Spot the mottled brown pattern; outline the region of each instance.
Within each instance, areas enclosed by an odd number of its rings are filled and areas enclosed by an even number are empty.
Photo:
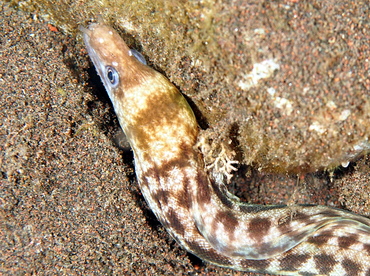
[[[215,224],[220,223],[226,226],[226,230],[230,233],[232,233],[234,232],[236,227],[239,225],[239,221],[238,220],[235,216],[233,212],[229,211],[219,211],[215,216]]]
[[[157,169],[152,167],[153,168],[149,168],[147,171],[143,172],[142,173],[140,180],[140,182],[139,180],[141,186],[149,186],[150,184],[147,179],[150,178],[148,177],[155,178],[158,182],[159,180],[159,173]]]
[[[162,189],[160,189],[155,193],[153,193],[153,199],[159,202],[164,205],[168,205],[168,199],[171,195],[172,196],[169,191],[166,191]]]
[[[157,141],[161,137],[158,135],[176,135],[176,127],[173,128],[174,133],[162,133],[158,131],[162,126],[171,125],[175,126],[181,124],[186,130],[190,137],[194,137],[194,145],[198,129],[194,129],[191,124],[187,125],[182,123],[182,114],[178,112],[177,104],[181,104],[185,100],[175,87],[169,87],[167,91],[153,91],[153,94],[147,96],[146,102],[146,108],[142,110],[139,114],[133,114],[131,119],[134,123],[135,128],[130,126],[131,134],[139,144],[138,145],[143,151],[151,149],[150,148],[152,141]],[[177,138],[181,141],[182,137],[180,136]],[[190,148],[188,144],[186,148]]]
[[[241,265],[246,268],[250,268],[262,271],[266,269],[267,269],[270,264],[270,261],[268,260],[250,260],[246,259],[241,261]]]
[[[223,196],[223,194],[220,188],[221,187],[218,187],[216,183],[212,182],[212,187],[214,191],[217,196],[221,201],[224,206],[231,209],[232,208],[235,206],[234,202],[228,198]]]
[[[370,255],[370,242],[369,244],[365,244],[363,245],[364,247],[365,252],[369,255]]]
[[[189,162],[187,157],[189,156],[189,148],[187,148],[180,151],[180,157],[178,158],[167,160],[163,160],[162,164],[160,166],[156,166],[156,169],[160,172],[161,176],[161,177],[166,178],[172,177],[171,174],[173,169],[175,168],[179,169],[183,171],[183,169],[190,166]]]
[[[268,232],[271,225],[271,221],[269,219],[256,217],[257,218],[252,218],[248,226],[248,230],[250,234],[251,238],[257,241],[260,241],[267,233]]]
[[[205,174],[205,172],[199,171],[197,173],[196,179],[197,183],[199,183],[197,196],[198,196],[197,200],[204,205],[209,204],[209,203],[211,199],[211,190],[207,182],[208,178]]]
[[[192,251],[193,252],[197,252],[197,256],[201,258],[217,264],[221,266],[225,266],[228,267],[232,265],[233,263],[229,258],[229,257],[224,256],[213,249],[208,249],[204,248],[199,244],[193,241],[188,241],[187,244],[188,249]]]
[[[326,254],[319,254],[315,256],[314,255],[314,260],[321,274],[327,274],[332,271],[332,269],[337,262],[336,261],[333,257],[333,256]]]
[[[347,273],[347,275],[358,275],[360,271],[359,267],[361,266],[357,263],[347,258],[342,261],[342,265],[345,270]]]
[[[308,238],[307,242],[310,243],[318,245],[316,246],[321,246],[327,244],[328,241],[331,236],[332,238],[332,232],[330,231],[323,231],[319,236],[311,237]]]
[[[309,254],[287,254],[286,256],[282,258],[280,264],[282,268],[283,269],[289,271],[294,271],[298,269],[301,265],[311,257]]]
[[[308,215],[301,212],[302,211],[297,211],[295,212],[293,211],[292,217],[295,219],[293,220],[302,221],[308,224],[312,222],[312,218]]]
[[[184,186],[182,191],[179,191],[179,193],[172,196],[175,196],[178,207],[184,208],[190,211],[191,205],[192,207],[190,198],[187,188],[188,190],[188,180],[186,177],[185,180]]]
[[[82,30],[88,51],[95,65],[113,104],[121,125],[135,153],[135,165],[139,182],[145,199],[163,225],[183,247],[199,257],[214,264],[240,270],[277,274],[286,274],[290,271],[296,275],[316,275],[318,270],[322,274],[341,275],[341,271],[335,271],[335,262],[340,262],[348,275],[361,276],[369,274],[370,252],[370,220],[341,210],[320,206],[276,206],[244,205],[227,196],[224,185],[211,181],[198,150],[194,149],[198,133],[198,126],[192,110],[178,90],[165,77],[136,60],[124,42],[114,30],[101,22]],[[107,66],[116,70],[119,77],[118,83],[113,82],[106,72]],[[355,244],[364,248],[359,257],[349,248]]]
[[[287,216],[289,217],[281,217],[278,222],[277,228],[283,233],[286,233],[291,231],[292,230],[291,225],[291,220],[292,222],[291,216]]]
[[[286,207],[286,205],[272,205],[266,206],[262,205],[250,204],[244,204],[246,205],[241,205],[239,208],[242,213],[248,213],[257,214],[260,212],[268,211],[271,210],[278,209]],[[285,221],[287,221],[286,219]]]
[[[348,248],[352,245],[356,243],[358,239],[358,235],[353,234],[348,236],[338,237],[338,243],[341,248]]]
[[[141,81],[146,78],[148,74],[152,74],[153,72],[151,68],[147,68],[141,67],[140,70],[136,70],[139,69],[131,65],[131,69],[132,70],[126,70],[126,74],[120,74],[120,78],[122,82],[123,80],[125,84],[125,89],[118,89],[114,91],[116,96],[119,100],[124,102],[125,100],[125,91],[126,91],[140,84]],[[131,75],[133,73],[137,74],[135,78],[130,77],[130,71],[131,71]],[[130,64],[126,64],[128,65],[127,68]],[[134,62],[136,62],[135,59]],[[131,81],[126,81],[129,80]]]
[[[175,230],[177,234],[183,236],[185,233],[185,229],[181,221],[178,216],[178,212],[175,210],[171,209],[170,208],[166,214],[166,217],[170,227]]]

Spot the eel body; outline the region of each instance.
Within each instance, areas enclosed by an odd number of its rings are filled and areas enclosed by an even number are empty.
[[[222,184],[215,180],[207,173],[201,152],[196,149],[198,126],[196,119],[188,103],[174,85],[158,72],[139,61],[136,54],[128,47],[116,31],[101,21],[91,24],[88,28],[80,27],[89,54],[112,102],[121,126],[134,152],[135,166],[138,183],[147,203],[158,219],[176,241],[184,248],[201,259],[222,267],[245,271],[285,275],[333,275],[370,276],[370,219],[341,210],[323,206],[312,205],[286,206],[267,206],[242,203],[228,193]]]

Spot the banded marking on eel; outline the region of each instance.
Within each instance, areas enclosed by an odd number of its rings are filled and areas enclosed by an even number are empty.
[[[196,147],[198,131],[198,125],[192,110],[183,96],[163,75],[144,64],[135,52],[129,49],[116,31],[99,19],[97,23],[90,24],[88,28],[80,27],[89,54],[112,102],[121,126],[126,135],[134,153],[136,175],[143,195],[147,203],[158,219],[171,235],[183,248],[202,259],[218,266],[244,271],[286,275],[354,275],[370,276],[370,219],[341,210],[323,206],[300,205],[296,206],[266,206],[241,203],[238,199],[228,193],[223,184],[213,178],[207,173],[201,152]]]

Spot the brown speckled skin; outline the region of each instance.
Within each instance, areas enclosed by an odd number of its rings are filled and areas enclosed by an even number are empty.
[[[141,190],[148,204],[159,220],[173,237],[187,250],[205,260],[217,265],[239,270],[288,275],[370,275],[370,220],[344,211],[323,206],[272,206],[246,205],[227,197],[222,188],[206,173],[201,152],[194,148],[197,141],[198,127],[194,114],[184,98],[172,84],[162,75],[136,60],[125,43],[114,30],[101,22],[89,25],[89,29],[81,28],[88,51],[106,88],[122,127],[134,152],[136,173]],[[106,69],[116,70],[116,78],[112,81]]]

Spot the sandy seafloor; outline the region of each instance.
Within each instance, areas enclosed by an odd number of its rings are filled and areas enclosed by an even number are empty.
[[[119,126],[103,89],[90,77],[94,74],[83,46],[73,38],[52,30],[34,14],[14,10],[1,2],[0,58],[0,145],[1,149],[0,162],[1,171],[0,202],[0,274],[5,275],[232,275],[257,275],[229,270],[203,263],[180,248],[167,233],[148,208],[137,186],[130,152],[118,149],[114,141]],[[263,204],[284,203],[318,203],[343,208],[369,216],[370,157],[366,156],[337,171],[332,177],[327,173],[308,174],[298,185],[295,176],[257,174],[252,169],[245,178],[241,173],[237,176],[231,188],[250,202]],[[356,194],[361,195],[362,201],[356,200]]]

